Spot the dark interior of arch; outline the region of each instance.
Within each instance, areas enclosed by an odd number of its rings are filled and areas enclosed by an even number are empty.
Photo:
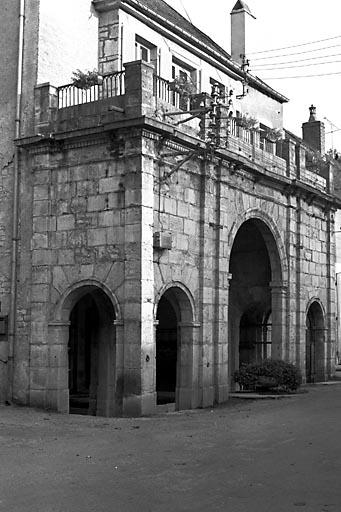
[[[160,299],[157,310],[157,319],[158,323],[156,331],[156,381],[157,403],[162,404],[175,402],[177,370],[178,334],[178,315],[175,309],[173,298],[171,292],[166,292],[164,296]]]
[[[70,321],[68,350],[69,360],[69,381],[70,413],[95,415],[97,411],[97,392],[100,381],[104,378],[103,361],[111,353],[113,337],[113,322],[115,318],[114,308],[109,298],[101,289],[91,288],[85,290],[71,310]]]

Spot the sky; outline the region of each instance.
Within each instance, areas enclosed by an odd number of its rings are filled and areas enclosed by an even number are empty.
[[[325,123],[326,131],[326,149],[335,148],[341,152],[341,130],[337,131],[341,124],[341,0],[285,0],[247,0],[248,7],[256,18],[250,24],[248,44],[250,50],[247,56],[250,61],[250,72],[264,80],[272,87],[291,100],[284,106],[284,127],[301,137],[301,125],[309,119],[309,105],[314,104],[317,108],[317,118]],[[201,0],[166,0],[169,4],[207,34],[230,53],[230,13],[237,0],[212,0],[208,2]]]

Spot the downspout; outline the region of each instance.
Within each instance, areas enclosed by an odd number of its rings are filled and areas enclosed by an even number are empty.
[[[12,226],[11,274],[11,288],[9,318],[9,333],[8,370],[8,399],[10,402],[13,398],[14,359],[15,336],[16,328],[17,282],[17,263],[18,241],[18,221],[19,199],[19,184],[20,162],[20,151],[18,147],[15,147],[14,158],[13,195]],[[25,0],[20,0],[19,15],[19,30],[17,66],[17,87],[16,100],[15,123],[15,139],[20,138],[21,124],[21,107],[22,89],[23,67],[24,39],[25,7]]]

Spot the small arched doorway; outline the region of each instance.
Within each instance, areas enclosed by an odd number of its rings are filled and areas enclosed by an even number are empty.
[[[156,393],[158,405],[175,403],[175,408],[180,409],[190,408],[195,405],[193,386],[193,366],[196,364],[193,357],[194,335],[193,311],[192,304],[186,292],[179,286],[174,286],[167,289],[162,295],[157,305],[156,316],[157,323],[156,328]]]
[[[161,299],[158,305],[157,314],[158,325],[156,331],[156,382],[157,404],[171,403],[175,402],[176,385],[177,379],[178,340],[178,315],[171,302],[167,297],[166,293]]]
[[[324,315],[320,304],[315,300],[310,306],[307,313],[306,322],[306,379],[307,383],[321,382],[325,380],[325,353],[324,346],[325,340]]]
[[[116,350],[114,321],[115,313],[111,302],[106,294],[100,289],[93,287],[86,287],[82,290],[78,290],[77,300],[71,309],[68,348],[69,374],[69,413],[110,416],[114,413],[115,385],[115,364]]]

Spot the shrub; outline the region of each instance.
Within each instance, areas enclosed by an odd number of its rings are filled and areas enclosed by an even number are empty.
[[[102,82],[102,78],[99,74],[97,70],[95,69],[92,71],[83,72],[79,69],[75,72],[73,72],[72,80],[72,84],[81,89],[88,89],[93,86],[96,85],[100,84]]]
[[[267,359],[260,363],[242,364],[239,370],[235,372],[234,377],[235,382],[238,382],[243,389],[252,390],[256,390],[256,388],[275,388],[284,391],[294,391],[301,385],[301,375],[299,369],[292,364],[281,360],[275,360]]]

